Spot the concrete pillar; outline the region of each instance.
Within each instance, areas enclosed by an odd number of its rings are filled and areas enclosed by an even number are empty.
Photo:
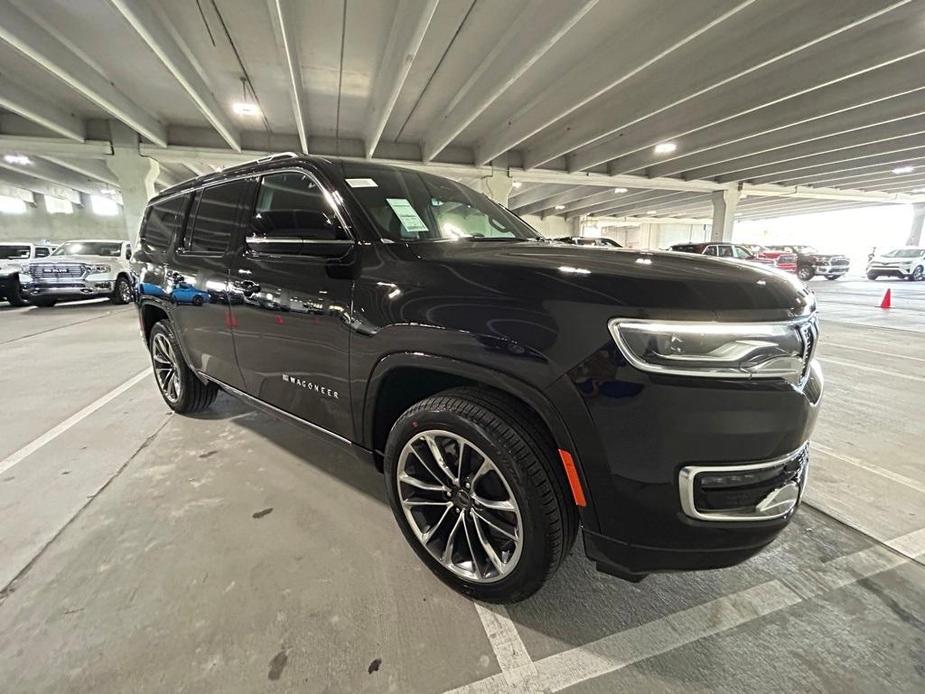
[[[909,236],[906,243],[909,246],[920,246],[923,227],[923,222],[925,222],[925,203],[913,204],[913,220]]]
[[[123,218],[125,226],[125,238],[136,243],[146,203],[155,193],[154,183],[160,173],[159,164],[154,160],[139,154],[139,138],[136,132],[119,121],[110,121],[110,136],[114,154],[106,159],[107,166],[117,177],[121,191],[123,206]]]
[[[494,201],[503,206],[507,207],[510,194],[513,184],[513,180],[505,171],[495,169],[490,175],[479,178],[479,190]]]
[[[726,189],[712,192],[713,216],[710,239],[712,241],[731,241],[734,222],[734,216],[741,193],[738,189]]]
[[[580,217],[573,217],[571,220],[567,220],[569,228],[569,236],[576,237],[581,235],[582,226]]]

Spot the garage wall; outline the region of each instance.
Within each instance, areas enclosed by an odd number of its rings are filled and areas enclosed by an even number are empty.
[[[88,200],[84,200],[85,205],[75,206],[72,214],[48,214],[41,195],[35,194],[36,204],[28,205],[24,214],[0,213],[0,241],[10,240],[29,241],[49,240],[60,241],[85,238],[124,238],[125,233],[121,214],[114,216],[101,216],[93,213],[90,209]]]
[[[702,225],[680,224],[646,224],[635,226],[610,226],[602,228],[602,235],[611,238],[625,247],[630,248],[656,250],[665,249],[674,244],[705,240],[709,234],[709,230]]]
[[[523,219],[546,237],[554,238],[572,235],[572,224],[560,216],[549,216],[544,219],[535,215],[524,215]]]

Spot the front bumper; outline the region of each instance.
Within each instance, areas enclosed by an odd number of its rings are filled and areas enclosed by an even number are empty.
[[[837,265],[825,264],[817,264],[813,266],[816,274],[825,275],[841,275],[846,274],[849,270],[851,266],[842,264]]]
[[[31,276],[21,276],[20,280],[22,285],[24,294],[28,297],[53,296],[57,298],[91,298],[101,296],[107,296],[113,292],[115,280],[106,275],[90,275],[84,278],[63,278],[59,280],[53,279],[35,278]]]
[[[911,264],[903,266],[895,265],[882,265],[872,264],[867,267],[867,272],[882,275],[889,275],[903,278],[911,275],[914,269],[915,265]]]
[[[588,423],[573,420],[569,426],[582,432],[574,439],[593,515],[583,514],[585,552],[603,571],[632,579],[652,572],[719,568],[739,563],[767,546],[789,522],[800,501],[806,477],[805,445],[814,427],[823,388],[821,372],[813,362],[802,384],[796,385],[774,381],[733,381],[647,374],[630,367],[615,346],[608,345],[565,377],[581,394]],[[781,481],[780,487],[791,485],[784,494],[769,499],[772,488],[755,487],[744,491],[756,493],[742,502],[743,508],[780,503],[779,512],[727,519],[685,509],[682,499],[690,499],[690,483],[686,487],[684,474],[696,469],[695,479],[706,471],[730,471],[745,465],[761,465],[799,453],[804,455],[797,474]]]

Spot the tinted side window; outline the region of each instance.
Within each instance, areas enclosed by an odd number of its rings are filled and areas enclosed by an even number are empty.
[[[46,257],[50,254],[50,250],[47,248],[35,248],[35,257],[38,258]]]
[[[198,201],[197,210],[188,235],[187,250],[194,253],[221,254],[225,252],[236,223],[239,202],[247,190],[248,182],[242,179],[212,186],[201,191]]]
[[[247,247],[253,251],[276,253],[311,253],[312,242],[347,241],[351,239],[341,225],[333,209],[316,183],[307,175],[295,172],[284,172],[265,176],[261,180],[255,209],[247,233]]]
[[[706,248],[703,252],[703,254],[707,255],[714,256],[718,255],[716,246],[711,245]]]
[[[731,246],[715,246],[717,256],[724,257],[733,257],[733,252]]]
[[[172,238],[177,232],[182,223],[183,216],[189,196],[176,197],[149,207],[143,228],[140,237],[140,242],[145,249],[151,251],[162,251],[167,248]]]
[[[742,259],[746,259],[752,257],[752,254],[745,248],[741,246],[734,246],[734,253],[735,257]]]

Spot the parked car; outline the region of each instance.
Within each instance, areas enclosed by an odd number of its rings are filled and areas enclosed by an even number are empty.
[[[748,250],[760,260],[770,260],[776,268],[784,271],[796,273],[798,268],[797,263],[798,257],[796,253],[766,247],[759,244],[743,244]]]
[[[611,239],[603,237],[584,237],[568,236],[553,239],[557,242],[580,246],[622,248],[623,246]]]
[[[604,254],[548,242],[512,213],[461,184],[426,173],[362,161],[282,154],[181,183],[153,198],[145,215],[135,267],[140,283],[160,286],[165,295],[177,276],[197,290],[226,287],[203,305],[173,302],[150,290],[137,296],[141,328],[163,401],[178,414],[208,409],[219,389],[339,442],[383,471],[386,495],[400,530],[424,564],[450,586],[477,599],[503,602],[522,599],[537,590],[566,557],[580,527],[586,555],[602,570],[633,581],[655,571],[706,569],[734,565],[762,550],[789,523],[800,501],[808,463],[808,445],[822,396],[822,376],[814,354],[817,338],[815,296],[797,279],[751,266],[684,254],[616,249]],[[357,522],[345,506],[341,522]]]
[[[723,242],[704,242],[698,243],[677,244],[670,247],[670,251],[699,254],[709,256],[744,260],[771,267],[775,264],[773,260],[755,255],[746,245]]]
[[[132,255],[131,243],[120,240],[74,240],[63,243],[49,257],[27,264],[21,277],[23,294],[31,304],[41,307],[51,307],[61,300],[76,300],[100,297],[106,297],[116,304],[127,304],[133,299],[130,262]]]
[[[835,280],[848,272],[850,268],[850,261],[847,256],[840,254],[831,254],[821,253],[811,246],[789,244],[785,245],[772,245],[767,247],[771,250],[797,254],[797,276],[804,281],[808,281],[818,274],[829,280]]]
[[[30,261],[50,255],[55,249],[54,245],[46,243],[16,242],[0,242],[0,301],[6,300],[13,306],[23,306],[28,305],[21,284],[21,274],[24,265],[28,265]]]
[[[917,247],[905,247],[892,250],[884,254],[875,256],[869,263],[867,269],[867,278],[874,281],[881,276],[889,276],[898,277],[913,281],[922,281],[925,277],[925,248]]]

